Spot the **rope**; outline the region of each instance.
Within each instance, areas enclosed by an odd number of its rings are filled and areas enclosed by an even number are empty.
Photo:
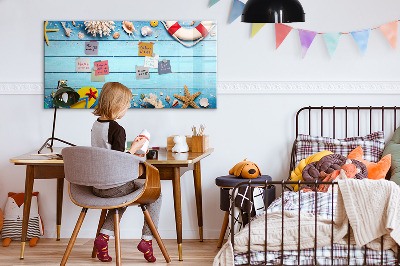
[[[351,32],[339,32],[339,34],[343,35],[347,34],[351,34],[352,32],[356,32],[358,31],[353,31]],[[370,28],[371,32],[373,30],[379,29],[380,26],[372,28]],[[298,28],[290,27],[295,30],[299,30],[299,28]],[[317,34],[327,34],[325,33],[321,33],[317,32]],[[395,20],[391,22],[397,21],[400,21],[400,20]],[[305,30],[308,31],[312,31],[310,30]],[[381,24],[384,25],[386,24]],[[300,29],[303,30],[305,29]],[[313,32],[315,32],[314,30]]]
[[[205,38],[206,37],[202,37],[200,38],[195,42],[191,44],[190,45],[183,42],[174,35],[171,36],[174,37],[178,42],[187,47],[191,47],[195,45]],[[165,21],[161,21],[162,25],[163,24],[167,31],[168,31],[168,27],[167,26],[164,22]],[[213,24],[210,29],[209,31],[211,31],[215,26],[215,24]]]

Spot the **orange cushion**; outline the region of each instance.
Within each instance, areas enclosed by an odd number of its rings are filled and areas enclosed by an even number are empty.
[[[352,152],[351,151],[347,158],[351,159],[355,159],[359,161],[360,161],[366,165],[368,172],[368,179],[372,179],[376,180],[385,178],[387,173],[388,172],[391,165],[391,154],[388,154],[382,158],[379,162],[375,163],[367,161],[363,159],[363,151],[361,146],[356,147]]]

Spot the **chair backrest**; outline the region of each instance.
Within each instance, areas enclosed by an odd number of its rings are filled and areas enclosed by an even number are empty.
[[[92,147],[75,146],[62,149],[62,153],[64,164],[65,179],[72,183],[80,185],[101,187],[104,186],[118,186],[136,178],[139,176],[139,163],[144,161],[146,159],[126,153],[102,148]]]

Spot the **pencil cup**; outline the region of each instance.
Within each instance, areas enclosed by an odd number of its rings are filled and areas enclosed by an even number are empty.
[[[209,136],[207,135],[204,135],[200,136],[192,136],[192,152],[204,152],[208,150],[209,148]]]

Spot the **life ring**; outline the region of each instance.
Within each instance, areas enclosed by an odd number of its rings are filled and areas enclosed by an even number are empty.
[[[166,29],[170,34],[170,35],[176,39],[182,44],[188,47],[193,46],[206,37],[215,25],[212,21],[201,21],[199,25],[193,28],[182,28],[178,22],[179,21],[162,21],[163,24]],[[189,41],[193,41],[197,40],[196,42],[190,45],[184,43],[180,40]]]

